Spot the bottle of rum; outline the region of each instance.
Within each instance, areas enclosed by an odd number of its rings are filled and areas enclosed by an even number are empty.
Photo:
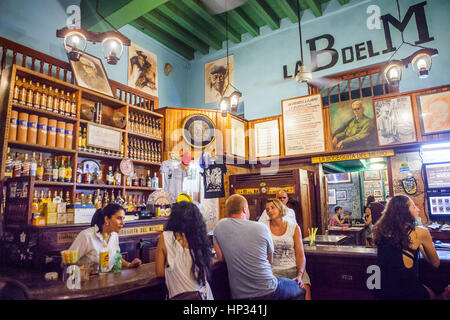
[[[64,158],[66,157],[61,157],[60,163],[58,169],[58,180],[59,182],[63,182],[65,181],[66,171],[65,162]]]
[[[27,93],[27,101],[26,105],[31,107],[33,106],[34,98],[34,94],[35,88],[31,80],[29,81],[29,85]]]
[[[92,182],[91,179],[91,174],[89,170],[89,166],[90,165],[86,164],[86,168],[84,172],[83,173],[83,177],[82,182],[85,184],[90,184]]]
[[[74,204],[81,204],[81,201],[80,194],[76,194],[74,202]]]
[[[118,186],[122,185],[122,174],[120,172],[118,167],[116,167],[116,169],[114,173],[114,177],[115,185],[119,185]]]
[[[48,96],[46,86],[44,83],[41,91],[40,100],[40,108],[46,110],[47,108],[47,102]]]
[[[107,273],[109,270],[109,263],[110,257],[107,245],[107,236],[106,232],[103,236],[103,240],[104,242],[103,246],[100,251],[100,259],[99,263],[100,269],[100,273]]]
[[[49,89],[47,97],[47,103],[46,110],[49,111],[53,111],[53,89],[51,85],[49,88]]]
[[[83,151],[83,147],[82,143],[83,143],[82,129],[83,128],[79,127],[78,138],[78,149],[79,151]]]
[[[14,85],[13,102],[15,103],[19,103],[19,97],[22,84],[22,82],[20,81],[18,76],[16,74],[15,87]]]
[[[139,181],[139,186],[144,187],[146,186],[146,180],[144,174],[141,174]]]
[[[156,172],[154,172],[154,176],[152,180],[152,187],[156,189],[159,188],[159,179]]]
[[[66,206],[72,205],[71,204],[70,194],[69,191],[66,191],[66,195],[65,200]]]
[[[102,203],[102,207],[106,207],[109,203],[109,196],[107,191],[105,191],[104,194]]]
[[[21,157],[19,153],[16,153],[14,158],[13,161],[13,177],[21,177],[22,175],[22,161]]]
[[[32,176],[36,177],[37,173],[37,162],[35,156],[35,152],[32,152],[32,157],[30,161],[30,176]]]
[[[150,172],[150,170],[147,170],[147,187],[152,188],[152,178]]]
[[[66,114],[65,110],[66,102],[64,92],[64,90],[61,90],[59,96],[59,112],[61,115],[65,115]]]
[[[39,82],[37,82],[36,87],[34,94],[33,104],[35,108],[40,108],[41,96],[42,90],[41,90]]]
[[[26,80],[24,77],[22,80],[22,83],[20,87],[19,96],[19,103],[22,104],[26,105],[27,99],[28,87],[28,83],[27,85]]]
[[[71,183],[72,181],[72,169],[70,161],[70,157],[69,155],[65,166],[65,177],[64,181],[67,182]]]
[[[55,88],[54,93],[53,100],[53,104],[52,111],[56,113],[59,113],[60,97],[59,92],[57,88]]]
[[[37,160],[36,176],[36,180],[39,181],[43,181],[44,177],[44,164],[42,158],[42,153],[40,153],[39,158],[38,162]]]
[[[11,156],[10,149],[10,147],[8,147],[7,152],[8,155],[6,160],[5,161],[5,174],[4,172],[5,178],[11,178],[13,174],[13,164],[14,164],[13,160]]]
[[[81,164],[77,164],[76,177],[76,182],[77,184],[81,184],[82,182],[83,170],[82,172]]]
[[[29,176],[30,174],[30,162],[28,158],[28,154],[26,152],[24,155],[24,159],[22,165],[22,169],[21,176]]]
[[[114,175],[112,170],[112,166],[109,166],[108,168],[108,172],[106,178],[108,186],[109,185],[113,185],[114,183]]]
[[[48,158],[45,163],[44,174],[44,181],[52,181],[53,177],[53,169],[52,165],[51,160],[52,159]]]
[[[70,111],[72,117],[76,117],[77,111],[77,105],[76,96],[74,92],[72,95]]]

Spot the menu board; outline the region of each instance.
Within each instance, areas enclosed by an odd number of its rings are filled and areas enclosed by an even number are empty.
[[[320,94],[306,96],[292,99],[282,100],[282,106],[284,133],[285,149],[285,156],[325,152],[324,127],[322,109],[322,99]]]
[[[256,153],[256,157],[263,157],[274,156],[279,155],[279,135],[278,122],[279,121],[275,120],[268,121],[259,123],[255,123],[254,127],[255,131]]]
[[[244,122],[237,120],[232,117],[230,117],[231,121],[231,154],[239,156],[245,158],[245,126]]]

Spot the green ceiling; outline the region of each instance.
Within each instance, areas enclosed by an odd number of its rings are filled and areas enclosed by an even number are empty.
[[[129,24],[190,60],[194,58],[194,52],[199,52],[206,55],[211,47],[217,50],[222,48],[223,43],[226,39],[226,14],[212,15],[205,9],[200,0],[81,0],[82,26],[92,31],[104,31],[113,29],[96,13],[98,5],[98,11],[117,29]],[[293,23],[298,23],[296,11],[296,0],[250,0],[242,6],[228,12],[228,20],[229,24],[228,35],[229,40],[235,43],[240,43],[242,39],[242,34],[248,33],[253,37],[259,36],[261,27],[267,26],[273,30],[280,29],[280,19],[287,18]],[[331,1],[338,1],[342,6],[350,0],[300,0],[301,11],[311,10],[315,17],[320,17],[322,13],[322,4]]]

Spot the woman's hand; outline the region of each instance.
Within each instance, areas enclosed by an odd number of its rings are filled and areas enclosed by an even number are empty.
[[[297,282],[300,287],[300,288],[304,288],[304,284],[302,280],[302,274],[299,275],[293,279],[293,280]]]
[[[138,266],[142,264],[142,262],[139,258],[135,258],[131,263],[129,263],[127,267],[130,268],[138,267]]]

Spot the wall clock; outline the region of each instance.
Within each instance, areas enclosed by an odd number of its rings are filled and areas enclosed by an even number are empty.
[[[204,148],[213,142],[215,138],[215,128],[213,123],[211,119],[205,115],[197,114],[193,114],[185,119],[183,126],[183,137],[187,143],[191,146],[195,148]]]

